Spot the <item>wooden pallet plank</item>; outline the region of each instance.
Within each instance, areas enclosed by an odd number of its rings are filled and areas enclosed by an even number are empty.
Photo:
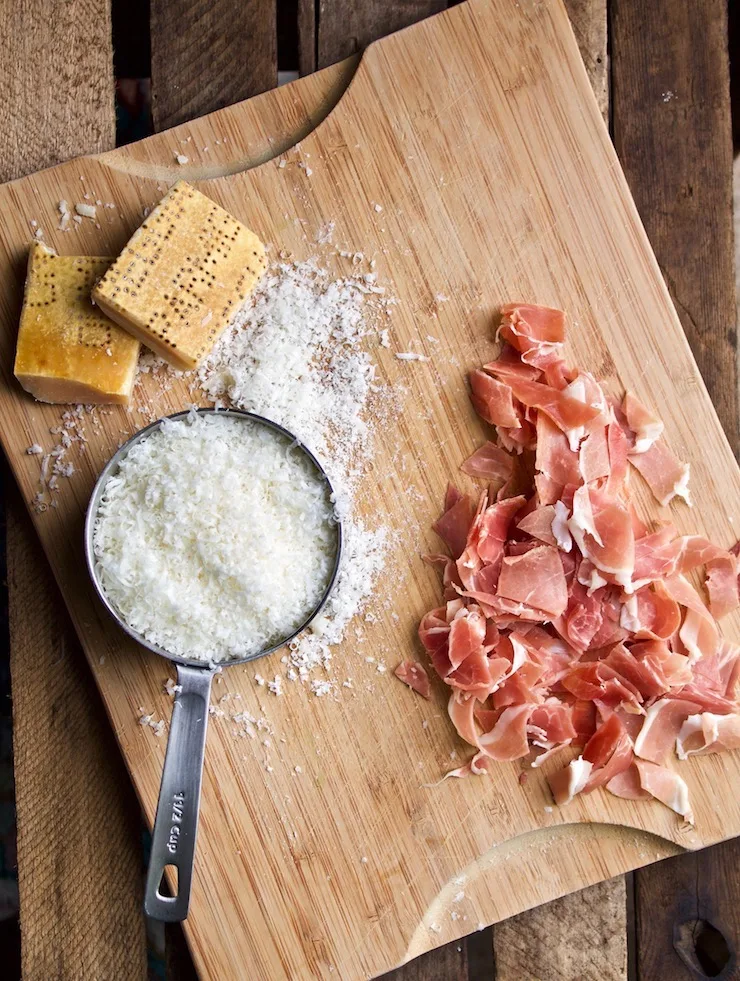
[[[23,977],[29,981],[76,981],[80,978],[146,977],[146,952],[141,883],[140,812],[109,722],[35,532],[14,487],[7,497],[8,572],[18,843],[18,870],[21,908]]]
[[[727,39],[727,5],[721,0],[704,0],[690,4],[675,4],[668,0],[614,0],[611,9],[613,139],[640,213],[700,369],[731,445],[739,451],[737,357],[733,263],[732,194],[732,150]]]
[[[494,929],[496,981],[569,981],[623,981],[627,976],[627,947],[625,937],[625,879],[621,876],[580,891],[497,924]]]
[[[627,976],[627,909],[624,877],[617,877],[496,925],[493,932],[496,981],[515,981],[523,977],[545,981],[594,978],[600,981],[623,981]],[[605,121],[609,119],[609,93],[607,19],[607,0],[566,0],[566,7],[593,90]]]
[[[740,975],[740,839],[735,839],[699,852],[678,856],[635,873],[636,943],[637,977],[643,981],[654,978],[670,978],[674,981],[693,981],[697,978],[722,976],[723,981],[737,981]]]
[[[276,0],[252,0],[248,3],[237,0],[150,0],[152,111],[155,130],[160,131],[273,88],[277,83],[277,43]]]
[[[740,452],[738,417],[732,210],[732,148],[727,39],[727,6],[719,0],[677,5],[665,0],[646,5],[635,0],[614,0],[611,7],[613,129],[615,144],[660,265],[710,394],[735,453]],[[734,957],[735,967],[721,977],[739,977],[737,939],[740,934],[740,843],[736,840],[639,870],[634,876],[636,970],[638,978],[716,976],[727,955]],[[719,933],[703,928],[703,923],[710,923]]]
[[[236,3],[231,0],[175,0],[150,0],[152,80],[151,85],[153,126],[157,132],[266,91],[277,85],[277,0],[258,0],[252,4]],[[165,929],[166,975],[169,981],[191,981],[196,975],[180,924],[168,924]],[[303,18],[296,25],[302,70],[314,70],[313,62],[304,60],[303,43],[309,53],[314,51],[313,28],[313,8],[312,4],[300,13]],[[187,146],[181,151],[187,155]]]
[[[115,144],[115,125],[110,6],[109,0],[68,0],[64,3],[50,5],[40,0],[29,0],[21,4],[9,2],[0,4],[0,36],[3,40],[3,56],[0,60],[0,88],[3,98],[3,125],[0,137],[0,181],[7,181],[81,154],[107,149]]]
[[[609,946],[578,945],[578,935],[571,938],[568,926],[574,916],[579,916],[583,906],[582,894],[566,897],[548,907],[523,914],[501,932],[488,929],[468,939],[461,948],[467,951],[472,978],[478,976],[480,955],[487,945],[492,948],[491,966],[495,957],[497,979],[521,976],[511,973],[515,962],[507,959],[504,949],[513,935],[518,934],[528,971],[545,955],[545,947],[532,939],[541,920],[555,939],[568,932],[567,944],[550,943],[549,959],[543,960],[543,971],[553,971],[552,977],[567,977],[556,969],[567,964],[575,972],[569,976],[591,976],[583,972],[589,970],[606,978],[626,978],[626,946],[624,884],[623,879],[614,879],[588,892],[591,900],[588,937],[599,932],[610,937]],[[322,0],[319,10],[318,36],[315,40],[320,67],[356,52],[377,38],[441,9],[445,4],[424,3],[399,5],[377,4],[348,4],[342,0]],[[608,120],[608,77],[606,0],[567,0],[567,9],[603,117]],[[387,976],[397,981],[425,981],[449,976],[450,962],[459,969],[459,944],[449,944]],[[561,953],[568,959],[558,966],[558,957]],[[313,3],[304,0],[302,7],[313,9]],[[312,50],[304,36],[303,49]]]
[[[7,495],[7,547],[16,796],[18,821],[18,872],[21,907],[23,977],[29,979],[96,977],[144,977],[146,971],[144,924],[140,913],[141,867],[138,808],[98,694],[22,502],[14,492]],[[0,60],[0,84],[4,97],[5,123],[0,140],[0,180],[8,180],[79,154],[107,149],[115,144],[114,84],[109,0],[76,0],[52,6],[39,2],[0,5],[0,33],[5,40],[6,57]]]
[[[360,51],[373,41],[419,21],[446,8],[448,4],[443,0],[320,0],[318,9],[317,36],[317,67],[321,68],[335,63]]]

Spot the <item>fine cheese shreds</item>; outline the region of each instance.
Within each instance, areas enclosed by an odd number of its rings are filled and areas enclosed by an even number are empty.
[[[314,668],[329,668],[332,647],[341,641],[351,620],[358,615],[373,594],[373,586],[384,565],[389,532],[377,521],[371,530],[356,514],[361,477],[373,453],[373,433],[368,417],[379,418],[387,407],[375,378],[375,365],[363,345],[364,338],[375,334],[368,324],[366,305],[369,294],[376,303],[378,287],[368,287],[361,277],[333,279],[312,260],[296,264],[278,263],[265,274],[247,303],[198,371],[198,383],[216,405],[227,405],[261,414],[283,425],[317,454],[332,483],[343,531],[342,566],[323,615],[291,645],[290,658],[293,674],[304,680]]]
[[[363,294],[354,280],[329,280],[312,262],[291,266],[283,263],[268,272],[256,289],[253,302],[240,312],[199,371],[201,385],[212,399],[225,398],[241,409],[259,412],[280,423],[308,445],[323,459],[340,449],[352,453],[362,445],[368,434],[363,414],[373,381],[374,367],[369,355],[356,347],[365,333],[362,311]]]
[[[269,648],[291,634],[319,604],[335,563],[337,536],[335,513],[327,485],[308,458],[288,440],[264,426],[233,417],[192,413],[184,419],[164,422],[148,436],[133,446],[105,487],[94,533],[95,556],[105,593],[129,625],[150,642],[181,656],[212,662],[244,657]]]

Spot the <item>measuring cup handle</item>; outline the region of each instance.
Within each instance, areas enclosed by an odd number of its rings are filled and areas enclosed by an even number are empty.
[[[199,814],[202,774],[213,670],[178,665],[178,685],[181,689],[175,695],[159,798],[153,832],[150,858],[145,891],[145,911],[148,916],[161,921],[176,922],[184,920],[188,913]],[[178,871],[172,897],[161,892],[164,871],[169,865]]]

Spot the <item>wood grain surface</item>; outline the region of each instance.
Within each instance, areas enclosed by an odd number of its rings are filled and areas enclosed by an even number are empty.
[[[736,981],[740,976],[738,941],[740,934],[740,905],[737,900],[740,889],[740,850],[735,839],[697,853],[685,854],[635,874],[636,946],[637,977],[641,979],[670,978],[674,981],[690,981],[698,977],[721,977],[723,981]]]
[[[555,981],[560,978],[582,981],[623,981],[627,976],[627,953],[625,923],[626,898],[624,877],[620,876],[572,894],[508,920],[494,927],[495,947],[496,981]]]
[[[317,68],[325,67],[359,52],[378,37],[402,29],[446,8],[446,0],[319,0],[316,32]],[[382,24],[382,35],[377,28]]]
[[[156,130],[167,129],[189,119],[231,104],[272,88],[277,84],[277,43],[276,0],[162,0],[150,0],[151,37],[155,40],[151,47],[152,113]]]
[[[139,809],[93,680],[23,502],[16,492],[5,494],[16,805],[18,832],[18,877],[22,916],[22,968],[25,981],[70,981],[82,977],[143,977],[146,970]],[[5,56],[0,61],[5,124],[0,135],[0,182],[84,153],[110,149],[116,142],[109,0],[76,1],[62,5],[0,3],[0,34],[5,40]],[[83,35],[79,23],[88,25]]]
[[[738,406],[737,344],[733,265],[731,118],[728,111],[729,71],[727,44],[727,4],[719,0],[677,5],[669,0],[615,0],[611,6],[613,130],[614,143],[683,326],[714,405],[736,455],[740,450]],[[660,181],[645,178],[657,170],[662,176]],[[702,44],[693,41],[701,33]]]
[[[37,537],[16,493],[8,496],[8,573],[12,666],[19,885],[23,912],[22,963],[24,981],[93,978],[144,978],[146,967],[142,889],[141,817],[120,753],[67,615]]]
[[[0,59],[0,83],[3,101],[3,135],[0,141],[0,172],[4,182],[78,155],[110,148],[115,145],[115,127],[110,0],[67,0],[63,3],[48,4],[40,0],[32,0],[19,4],[4,0],[0,5],[0,36],[3,40],[3,55]]]
[[[593,367],[616,385],[629,382],[645,392],[650,387],[670,405],[667,398],[678,386],[682,396],[666,414],[669,430],[681,443],[699,475],[698,492],[707,498],[702,514],[706,525],[720,539],[732,531],[724,522],[720,503],[700,476],[707,473],[708,460],[721,460],[728,495],[737,495],[737,477],[695,369],[688,360],[686,348],[616,167],[595,106],[589,100],[587,83],[561,9],[555,5],[526,8],[510,23],[494,25],[488,18],[498,5],[477,3],[458,8],[448,15],[369,50],[348,93],[313,136],[302,144],[321,162],[309,187],[292,200],[296,212],[316,221],[315,208],[342,210],[342,185],[348,178],[343,160],[326,152],[352,133],[360,144],[358,153],[349,155],[367,176],[367,194],[385,195],[385,201],[401,201],[421,219],[428,241],[423,257],[441,283],[451,280],[458,300],[450,306],[450,328],[442,337],[450,352],[465,364],[473,363],[488,350],[484,330],[497,302],[516,288],[544,301],[565,303],[582,324],[583,336],[573,338],[572,357],[585,361],[598,348],[602,364]],[[506,830],[498,839],[499,847],[476,859],[470,871],[473,882],[467,895],[493,918],[500,917],[509,901],[524,905],[573,887],[573,878],[585,883],[670,852],[669,838],[692,845],[732,831],[734,817],[730,806],[728,820],[721,829],[714,823],[707,784],[712,773],[730,777],[732,761],[704,761],[684,768],[693,786],[702,833],[693,839],[680,834],[669,818],[652,807],[637,808],[609,801],[607,812],[596,796],[574,808],[571,820],[606,820],[614,824],[648,825],[666,840],[634,838],[623,830],[563,824],[564,832],[549,831],[538,853],[538,865],[548,868],[548,881],[529,874],[520,864],[533,852],[531,839],[518,839],[531,847],[501,846],[512,825],[522,830],[543,824],[543,815],[535,800],[527,802],[505,767],[486,787],[467,785],[456,788],[450,799],[445,788],[444,808],[429,810],[416,780],[414,790],[402,768],[385,769],[390,760],[382,759],[382,771],[394,773],[392,800],[380,782],[375,784],[388,826],[397,831],[390,842],[382,841],[399,863],[402,879],[408,852],[427,855],[411,894],[404,894],[405,909],[395,906],[395,890],[388,890],[374,898],[382,910],[393,910],[393,917],[380,916],[365,937],[377,942],[341,955],[349,959],[336,966],[357,966],[360,971],[380,969],[375,956],[410,956],[439,941],[432,931],[405,935],[440,889],[436,902],[445,902],[444,887],[464,867],[464,856],[480,856],[480,843],[470,838],[482,806],[499,808],[505,800]],[[107,669],[97,672],[121,739],[126,748],[137,785],[151,814],[154,799],[146,800],[158,781],[162,747],[145,741],[148,734],[132,727],[131,706],[144,692],[153,701],[161,683],[161,667],[125,651],[107,627],[94,617],[84,624],[78,595],[77,620],[85,629],[92,661],[96,660],[104,636],[111,645],[106,656]],[[239,880],[241,863],[232,858],[227,869],[223,864],[223,837],[220,854],[215,854],[207,828],[217,829],[219,812],[239,813],[236,802],[249,813],[249,801],[235,793],[238,786],[263,787],[269,799],[275,788],[264,787],[264,773],[247,761],[243,766],[234,760],[230,741],[223,733],[212,740],[210,771],[207,767],[204,818],[205,859],[201,864],[204,887]],[[134,201],[137,209],[147,190],[167,172],[169,141],[157,138],[98,164],[93,160],[83,162],[89,180],[121,202],[126,199],[129,209],[121,225],[103,229],[101,235],[86,227],[81,237],[87,246],[122,241],[134,222]],[[263,131],[272,132],[288,107],[293,114],[310,116],[321,79],[307,80],[281,94],[264,96],[252,105],[219,114],[217,119],[183,128],[183,136],[192,132],[195,142],[217,124],[243,162],[260,149]],[[359,114],[355,105],[376,104],[378,93],[388,117],[409,120],[403,138],[417,141],[422,131],[426,140],[423,150],[435,173],[441,163],[457,181],[436,186],[423,182],[415,165],[408,179],[414,198],[410,203],[400,197],[389,176],[374,169],[377,162],[388,158],[376,145],[369,158],[367,147],[377,135],[378,112]],[[514,189],[509,195],[493,195],[490,182],[495,175],[498,188],[507,175],[505,162],[521,145],[521,131],[510,121],[523,112],[543,114],[543,93],[558,93],[555,131],[549,133],[534,171],[528,163],[517,179],[548,188],[537,203]],[[210,181],[203,187],[268,237],[271,231],[268,200],[281,193],[290,193],[274,165],[267,165],[223,181]],[[96,466],[115,441],[117,419],[106,423],[106,434],[66,496],[72,499],[56,514],[47,514],[38,523],[49,554],[56,560],[56,570],[62,581],[71,569],[65,550],[75,539],[70,515],[83,503]],[[430,421],[431,431],[419,422],[424,437],[451,439],[454,450],[418,487],[426,502],[411,513],[404,511],[400,495],[395,491],[399,511],[415,530],[419,522],[418,510],[431,511],[447,473],[453,472],[462,455],[480,435],[474,428],[453,435],[448,418],[438,415]],[[15,421],[9,450],[25,493],[32,493],[33,476],[21,454],[24,441],[51,417],[51,410],[34,409],[32,419],[17,392],[11,386],[3,394],[3,421]],[[291,909],[311,910],[312,916],[303,927],[328,946],[337,942],[332,930],[327,933],[321,924],[332,922],[331,900],[324,905],[308,898],[312,890],[293,882],[283,895],[275,896],[265,881],[252,879],[249,887],[264,903],[267,895],[276,907],[273,922],[282,922],[279,908],[283,898]],[[213,945],[214,915],[202,901],[189,926],[198,957],[216,971],[224,967],[221,958],[234,951],[240,935],[231,908],[224,913],[227,943]],[[333,947],[326,957],[301,934],[289,951],[282,948],[280,938],[272,938],[274,953],[263,934],[255,950],[249,949],[257,968],[270,964],[278,971],[297,956],[305,956],[313,968],[328,974],[329,958],[337,954]],[[459,156],[450,153],[450,141],[464,140],[467,127],[475,123],[501,138],[502,156],[482,161],[462,175]],[[409,216],[386,215],[388,234],[372,224],[372,215],[342,214],[346,233],[359,240],[397,248],[398,238],[410,234]],[[413,839],[406,834],[408,816],[398,824],[394,819],[394,808],[406,795],[420,809],[415,816],[435,823],[448,834],[442,853],[432,842]],[[430,750],[414,742],[419,738],[382,701],[377,707],[378,717],[409,747],[438,768],[443,758],[445,738]],[[404,287],[404,295],[422,301],[416,261],[400,252],[394,252],[394,268],[383,274]],[[559,186],[553,175],[565,171],[578,190],[577,198],[591,209],[585,222],[580,214],[580,241],[572,240],[573,219],[567,214],[568,189]],[[464,243],[475,244],[475,268],[451,266],[449,252],[440,267],[430,241],[459,243],[461,255],[466,255]],[[558,59],[534,58],[530,76],[521,74],[521,65],[512,65],[505,55],[518,40],[536,52],[540,47],[558,51]],[[63,168],[39,178],[37,202],[53,198],[72,178],[72,169]],[[462,228],[450,216],[470,213],[460,208],[473,199],[484,203],[490,224],[482,228],[473,222]],[[431,578],[409,586],[403,608],[410,610],[433,599],[436,586]],[[319,839],[300,860],[316,870],[328,859],[342,861],[341,854]],[[335,807],[342,807],[339,787],[330,774],[323,793],[315,795],[313,787],[301,790],[318,809],[330,800]],[[26,215],[10,221],[4,245],[12,250],[11,259],[20,253],[27,230]],[[657,352],[648,337],[648,326],[659,315],[670,341],[665,351]],[[448,376],[455,401],[456,417],[465,412],[464,389],[456,369],[459,386],[455,391],[451,366],[442,361],[435,369]],[[411,410],[428,396],[430,378],[410,376]],[[328,706],[322,713],[322,724],[339,733],[346,724],[341,706]],[[449,75],[435,80],[425,52],[442,49]],[[689,437],[689,420],[703,419],[706,456],[698,452]],[[385,78],[393,63],[404,65],[401,72],[413,92],[390,88]],[[398,342],[408,341],[418,329],[412,317],[403,311],[397,322]],[[661,361],[667,374],[645,380],[642,372],[647,355]],[[228,761],[232,786],[219,780],[218,793],[213,781],[220,756]],[[360,824],[344,834],[345,858],[350,854],[350,847],[363,843],[350,832],[368,833],[368,828]],[[27,206],[20,184],[6,190],[15,208]],[[17,303],[17,292],[1,296],[6,321]],[[278,240],[300,251],[301,238],[283,229]],[[467,296],[482,296],[485,282],[486,300],[479,311],[461,301]],[[378,776],[373,759],[363,760],[364,774],[372,782]],[[382,365],[382,372],[391,380],[400,378],[398,364]],[[470,812],[461,826],[449,824],[461,805]],[[560,255],[557,277],[546,265],[545,255]],[[382,132],[389,150],[400,151],[399,137]],[[486,833],[490,842],[496,810],[486,814]],[[470,38],[493,37],[493,53]],[[352,797],[359,806],[367,796],[367,787],[358,787]],[[317,707],[301,703],[300,714],[302,724]],[[569,843],[567,868],[558,859],[566,839]],[[504,233],[515,226],[524,237],[512,242]],[[610,188],[608,216],[603,207],[604,181]],[[398,695],[389,693],[388,704],[393,700],[406,714],[409,701],[395,702]],[[222,159],[224,170],[233,171],[239,159]],[[279,708],[287,731],[292,723],[287,709]],[[261,914],[259,904],[250,910],[253,927]],[[596,326],[608,324],[608,346]],[[218,902],[219,889],[207,888],[210,900]],[[327,900],[326,889],[311,878],[311,883]],[[508,883],[514,860],[516,891]],[[471,145],[465,142],[465,164],[470,164]],[[245,682],[244,697],[255,697],[255,691]],[[248,191],[251,201],[248,216],[245,212],[244,199]],[[594,173],[599,175],[598,192],[592,186]],[[431,113],[435,124],[432,131],[426,123]],[[415,51],[408,39],[418,39],[419,48]],[[117,700],[121,691],[129,693],[123,703]],[[348,883],[357,882],[356,873],[349,874]],[[687,515],[677,515],[677,521],[689,522]],[[572,157],[575,145],[584,155]],[[460,929],[445,925],[452,936]],[[507,868],[496,866],[505,856]],[[520,261],[526,249],[526,269]],[[75,591],[65,582],[70,598]],[[423,896],[429,885],[435,892]],[[500,292],[498,300],[486,298]],[[325,829],[333,844],[332,830]],[[570,251],[566,262],[565,242]],[[147,186],[145,172],[152,176]]]

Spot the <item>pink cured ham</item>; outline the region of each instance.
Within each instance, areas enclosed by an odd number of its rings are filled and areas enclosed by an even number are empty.
[[[539,382],[511,378],[508,383],[515,398],[525,406],[535,409],[546,414],[564,433],[574,428],[586,425],[599,415],[598,410],[556,389],[552,389],[547,385]]]
[[[558,542],[553,533],[553,522],[556,516],[555,506],[547,505],[533,510],[518,521],[517,528],[533,538],[550,545],[556,546]]]
[[[543,414],[538,416],[536,429],[537,443],[535,461],[535,469],[542,479],[538,487],[547,488],[547,494],[539,493],[540,503],[544,505],[553,504],[561,498],[562,489],[567,485],[578,485],[581,479],[578,454],[571,450],[566,435]]]
[[[539,608],[555,617],[559,616],[565,609],[568,599],[564,570],[556,548],[542,544],[522,555],[504,557],[497,588],[498,596],[530,605],[536,603]]]
[[[627,392],[622,403],[622,408],[627,424],[634,435],[634,442],[633,453],[638,454],[646,452],[661,436],[664,430],[664,425],[632,392]]]
[[[611,778],[606,784],[606,789],[615,796],[630,800],[650,800],[652,795],[641,786],[640,773],[634,761],[633,761],[628,768]]]
[[[521,427],[520,419],[514,404],[512,388],[505,382],[480,369],[476,369],[469,376],[472,404],[479,416],[492,425],[516,429]]]
[[[565,335],[565,318],[562,311],[550,308],[528,304],[507,304],[501,309],[502,321],[498,332],[514,348],[520,352],[523,362],[539,367],[543,367],[559,359]]]
[[[634,506],[630,473],[637,468],[663,503],[687,494],[688,468],[677,460],[666,443],[660,420],[632,394],[614,401],[588,372],[569,368],[563,360],[564,320],[560,312],[517,303],[504,308],[500,335],[506,342],[498,358],[470,374],[472,400],[482,417],[497,433],[462,464],[463,474],[488,482],[475,508],[468,495],[449,484],[441,517],[434,526],[450,552],[425,557],[441,571],[444,603],[422,618],[418,636],[434,669],[451,691],[448,708],[452,723],[475,754],[448,776],[484,775],[496,765],[528,757],[532,766],[545,768],[557,804],[601,788],[630,800],[656,799],[691,821],[687,785],[668,763],[677,754],[679,758],[740,749],[740,647],[722,638],[716,618],[738,609],[738,545],[729,551],[696,534],[679,536],[673,525],[648,523]],[[399,666],[399,677],[422,694],[426,688],[412,661]],[[550,758],[568,747],[581,747],[582,754],[561,768]],[[690,581],[698,569],[704,571],[704,588],[697,590]]]
[[[635,754],[639,757],[657,764],[665,764],[673,752],[677,738],[686,719],[698,710],[696,703],[677,698],[657,701],[648,710],[634,745]]]
[[[493,443],[487,442],[477,450],[462,464],[460,469],[468,475],[485,479],[497,485],[497,489],[511,479],[513,472],[513,461],[511,455]]]
[[[587,782],[583,789],[586,794],[604,785],[630,766],[634,755],[631,741],[618,715],[614,713],[597,729],[584,748],[582,757],[593,765]]]
[[[648,761],[636,759],[635,765],[639,775],[640,785],[643,790],[672,809],[689,823],[693,825],[694,820],[689,801],[689,795],[686,783],[677,773],[665,766],[657,765]]]
[[[700,755],[740,749],[740,715],[717,715],[707,712],[689,716],[684,722],[676,739],[676,751],[679,759],[686,759],[692,755]]]
[[[609,477],[611,470],[611,464],[608,439],[608,429],[604,426],[598,426],[585,436],[578,455],[580,472],[583,481],[587,484]]]
[[[685,608],[684,619],[678,635],[691,660],[695,661],[716,654],[719,647],[720,638],[717,624],[692,586],[684,577],[679,575],[666,579],[663,584],[666,591],[679,605]]]
[[[663,441],[659,440],[643,452],[629,454],[629,461],[642,475],[659,504],[666,507],[674,497],[678,496],[690,503],[690,497],[688,489],[689,466],[679,461]]]
[[[426,699],[430,699],[431,695],[431,690],[429,678],[424,667],[416,662],[407,660],[400,663],[395,670],[394,674],[400,680]]]
[[[473,519],[472,505],[467,495],[463,495],[456,500],[434,524],[433,528],[451,550],[454,558],[458,558],[464,549]]]
[[[597,491],[591,491],[587,485],[582,485],[575,493],[573,503],[573,515],[567,525],[581,551],[597,569],[611,577],[617,583],[625,587],[631,585],[635,562],[634,531],[629,510],[619,501],[609,499]]]

